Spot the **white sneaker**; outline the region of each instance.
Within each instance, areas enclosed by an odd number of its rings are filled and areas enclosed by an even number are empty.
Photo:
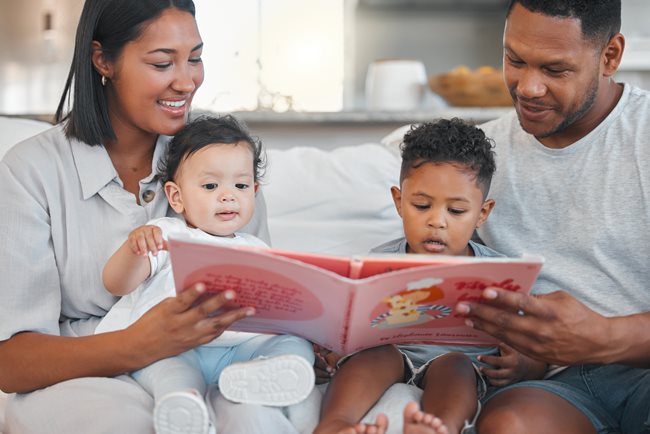
[[[209,434],[211,426],[207,408],[203,399],[195,393],[191,391],[180,391],[166,394],[161,399],[157,401],[154,410],[154,426],[156,434]]]
[[[315,382],[314,368],[302,357],[295,355],[282,355],[277,357],[262,358],[240,363],[235,363],[224,368],[219,377],[219,388],[223,396],[227,399],[234,402],[272,406],[286,406],[295,404],[305,399],[313,389]]]

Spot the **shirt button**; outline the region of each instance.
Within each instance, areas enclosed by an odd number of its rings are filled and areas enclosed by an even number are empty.
[[[142,197],[144,201],[144,202],[148,203],[152,201],[153,200],[155,196],[155,192],[151,190],[146,190],[145,192],[144,190]]]

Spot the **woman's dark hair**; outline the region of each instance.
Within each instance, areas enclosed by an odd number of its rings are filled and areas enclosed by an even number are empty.
[[[195,15],[195,8],[192,0],[86,0],[82,12],[77,29],[73,58],[62,96],[55,115],[55,122],[66,121],[65,129],[66,135],[91,145],[100,145],[107,139],[117,139],[110,121],[104,87],[101,83],[101,76],[93,67],[91,41],[97,41],[101,44],[103,53],[109,61],[114,61],[120,56],[125,45],[139,37],[149,22],[159,16],[166,9],[175,8]],[[65,105],[72,107],[64,116]]]
[[[246,143],[253,155],[254,178],[256,182],[263,176],[266,160],[262,150],[262,143],[258,138],[251,136],[245,125],[229,114],[221,117],[201,116],[190,122],[175,135],[169,144],[166,155],[159,163],[158,173],[163,184],[169,181],[173,181],[182,162],[194,153],[207,146],[217,144],[231,144]]]
[[[492,142],[480,128],[469,124],[456,117],[450,120],[444,119],[412,126],[410,130],[405,134],[403,142],[400,147],[402,156],[400,183],[407,177],[410,171],[427,163],[441,164],[450,163],[474,173],[477,184],[486,197],[489,190],[492,176],[496,169]]]
[[[621,30],[621,0],[510,0],[507,11],[508,16],[515,4],[519,4],[530,11],[552,17],[576,19],[580,21],[582,32],[585,38],[603,46],[617,33]]]

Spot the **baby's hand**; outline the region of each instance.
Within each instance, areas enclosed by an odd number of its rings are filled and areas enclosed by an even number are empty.
[[[127,242],[133,253],[142,256],[146,256],[150,251],[154,256],[161,250],[167,250],[167,244],[163,237],[160,227],[153,225],[144,225],[135,229],[129,234]]]

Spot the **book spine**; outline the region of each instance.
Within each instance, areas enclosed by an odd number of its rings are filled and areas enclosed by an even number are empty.
[[[352,310],[353,303],[356,296],[356,286],[351,286],[349,293],[348,300],[344,317],[344,321],[342,329],[341,346],[344,350],[344,355],[348,353],[348,347],[350,328],[350,322]]]
[[[350,260],[349,278],[354,279],[359,279],[363,266],[363,259],[359,257],[352,257]]]

